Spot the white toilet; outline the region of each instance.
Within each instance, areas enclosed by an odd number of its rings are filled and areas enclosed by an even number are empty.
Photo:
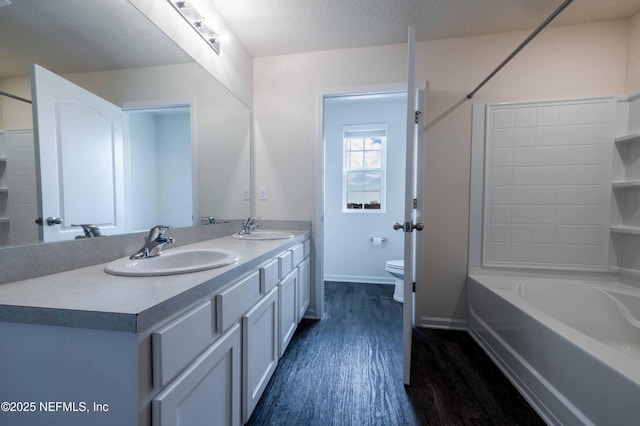
[[[391,260],[387,261],[384,269],[396,278],[393,299],[401,303],[403,302],[404,284],[404,259],[400,260]]]

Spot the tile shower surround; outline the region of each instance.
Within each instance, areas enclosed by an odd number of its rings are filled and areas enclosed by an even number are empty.
[[[491,107],[487,143],[486,217],[485,266],[523,266],[532,267],[603,270],[606,266],[610,187],[611,142],[610,131],[610,100],[601,100],[549,103],[536,103]]]

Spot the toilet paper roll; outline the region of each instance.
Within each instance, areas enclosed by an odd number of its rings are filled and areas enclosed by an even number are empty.
[[[373,243],[374,246],[382,246],[384,239],[383,237],[372,237],[371,239]]]

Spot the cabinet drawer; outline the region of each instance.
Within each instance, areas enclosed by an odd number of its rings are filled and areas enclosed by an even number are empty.
[[[280,280],[286,276],[293,270],[292,253],[290,250],[285,252],[278,255],[279,270],[279,274]]]
[[[223,291],[216,295],[216,307],[217,331],[221,333],[223,332],[234,323],[260,299],[260,271],[256,271],[239,280]]]
[[[276,286],[279,280],[279,267],[277,259],[274,259],[264,264],[260,268],[260,279],[261,293],[264,294],[268,293],[270,290]]]
[[[304,257],[310,256],[311,253],[310,240],[306,240],[303,244],[304,248]]]
[[[214,305],[209,301],[193,309],[154,332],[151,337],[152,347],[152,374],[154,387],[161,387],[168,383],[171,379],[185,367],[213,341],[213,329]]]
[[[292,256],[293,265],[294,267],[301,263],[305,256],[304,255],[304,244],[300,244],[290,249]]]

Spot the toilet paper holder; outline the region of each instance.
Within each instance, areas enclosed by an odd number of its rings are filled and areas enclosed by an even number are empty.
[[[386,240],[386,238],[384,237],[370,237],[370,241],[374,241],[375,238],[380,238],[381,242],[387,241]]]

